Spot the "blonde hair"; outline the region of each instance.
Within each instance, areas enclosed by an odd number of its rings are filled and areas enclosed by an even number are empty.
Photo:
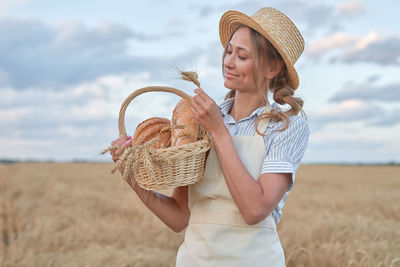
[[[257,92],[265,105],[268,101],[268,89],[272,91],[274,101],[281,105],[287,104],[292,107],[286,111],[279,111],[276,107],[267,113],[263,113],[255,120],[255,128],[258,134],[265,135],[258,131],[257,127],[260,120],[264,118],[269,118],[273,121],[284,121],[285,123],[284,127],[278,131],[283,131],[287,129],[290,121],[289,116],[296,115],[301,112],[302,116],[307,117],[303,109],[302,109],[304,102],[301,98],[293,96],[295,90],[291,87],[288,79],[286,66],[281,56],[275,47],[263,36],[255,30],[243,24],[239,24],[234,30],[230,38],[231,39],[235,31],[242,27],[246,27],[250,28],[252,41],[254,48],[254,56],[255,60],[254,71],[254,80]],[[263,69],[266,67],[266,64],[277,64],[278,62],[282,62],[282,67],[279,73],[272,79],[268,85],[266,78],[261,74]],[[235,92],[237,91],[231,89],[226,95],[224,99],[235,97]],[[227,51],[228,45],[224,49],[222,60],[223,63]],[[222,69],[223,77],[225,77],[225,71],[224,64],[222,64]]]

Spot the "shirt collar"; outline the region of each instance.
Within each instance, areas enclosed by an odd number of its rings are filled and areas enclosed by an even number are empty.
[[[233,105],[234,99],[234,97],[233,97],[222,101],[218,106],[221,112],[223,117],[227,117],[226,116],[231,109]],[[266,106],[261,106],[252,112],[248,117],[251,117],[255,115],[259,116],[264,110],[264,107]],[[272,109],[276,107],[277,104],[274,101],[271,105],[271,107]]]

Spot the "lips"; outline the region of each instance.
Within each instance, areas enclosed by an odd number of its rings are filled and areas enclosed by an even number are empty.
[[[226,75],[232,76],[236,76],[235,77],[239,75],[236,75],[226,72]]]

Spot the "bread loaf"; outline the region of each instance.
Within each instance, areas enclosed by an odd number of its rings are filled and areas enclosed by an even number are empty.
[[[132,146],[144,144],[145,143],[153,138],[158,137],[161,139],[152,145],[153,149],[164,148],[169,147],[171,143],[171,130],[169,129],[164,131],[160,133],[161,129],[167,126],[170,126],[170,120],[166,118],[158,117],[152,117],[142,122],[137,126],[134,134],[132,138]]]
[[[171,129],[171,146],[177,146],[186,144],[191,143],[197,141],[197,133],[199,125],[197,120],[194,116],[191,110],[191,106],[190,102],[182,98],[177,104],[174,108],[171,121],[176,124],[187,126],[183,129]]]

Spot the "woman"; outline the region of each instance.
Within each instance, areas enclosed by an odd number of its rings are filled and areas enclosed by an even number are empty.
[[[298,75],[293,65],[304,50],[304,41],[296,26],[281,12],[272,8],[262,8],[250,17],[240,12],[231,10],[224,13],[220,21],[220,34],[221,42],[224,47],[222,72],[225,78],[224,86],[230,89],[223,102],[218,105],[200,88],[194,90],[196,94],[191,102],[191,110],[199,122],[208,132],[211,138],[212,146],[207,159],[204,175],[200,181],[195,184],[176,188],[170,197],[156,192],[143,190],[134,181],[130,184],[146,206],[151,210],[168,226],[178,233],[186,228],[185,239],[177,253],[176,266],[285,266],[285,257],[275,226],[280,221],[281,210],[292,187],[297,169],[308,144],[309,128],[306,120],[297,114],[302,110],[303,101],[292,96],[299,83]],[[130,143],[130,139],[121,138],[114,141],[112,145],[121,145],[120,149],[111,151],[114,162]],[[270,105],[268,99],[268,89],[273,93],[273,99],[277,102]],[[290,110],[284,111],[277,104],[289,104]]]

